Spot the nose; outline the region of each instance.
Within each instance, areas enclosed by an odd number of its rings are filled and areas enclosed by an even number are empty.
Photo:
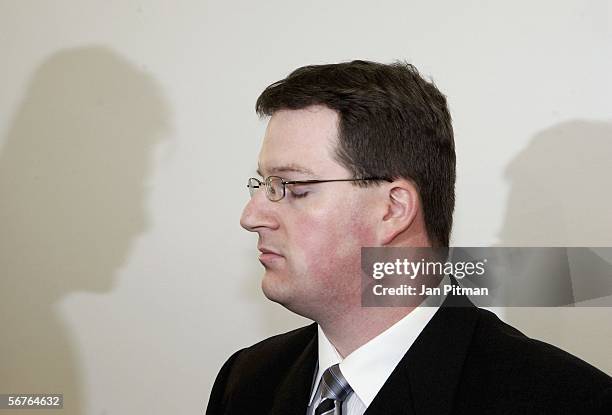
[[[240,220],[241,226],[248,231],[255,232],[264,228],[277,229],[279,225],[277,218],[276,205],[278,203],[268,200],[263,189],[261,191],[257,191],[251,198],[243,210]]]

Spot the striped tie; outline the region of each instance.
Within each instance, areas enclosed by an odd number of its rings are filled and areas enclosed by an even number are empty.
[[[321,400],[315,411],[315,415],[341,415],[342,402],[345,401],[349,394],[353,391],[341,372],[337,363],[329,368],[323,373],[320,386],[321,394]]]

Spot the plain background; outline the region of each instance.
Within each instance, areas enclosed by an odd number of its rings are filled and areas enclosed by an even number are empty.
[[[254,101],[262,89],[301,65],[363,59],[390,62],[399,58],[413,63],[447,95],[454,121],[458,163],[457,201],[453,245],[612,246],[610,163],[612,159],[612,45],[611,7],[608,1],[312,1],[182,1],[0,0],[0,328],[0,393],[53,392],[65,394],[65,414],[202,413],[219,367],[235,350],[307,322],[265,299],[259,288],[261,269],[256,257],[256,237],[239,228],[238,218],[247,199],[246,178],[253,174],[265,124],[254,115]],[[528,334],[552,342],[612,374],[612,310],[607,308],[505,310],[504,318]]]

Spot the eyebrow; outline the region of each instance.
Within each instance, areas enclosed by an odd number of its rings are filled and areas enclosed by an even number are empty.
[[[309,169],[305,167],[295,164],[290,164],[286,165],[273,167],[269,169],[270,174],[275,174],[280,173],[291,172],[300,173],[311,176],[315,176],[315,174]],[[262,177],[266,177],[262,173],[261,167],[258,167],[257,174]]]

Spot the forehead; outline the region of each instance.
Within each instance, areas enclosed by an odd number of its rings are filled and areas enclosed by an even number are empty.
[[[259,169],[261,174],[268,175],[293,170],[314,176],[335,172],[343,168],[332,158],[337,142],[338,124],[339,118],[336,112],[324,106],[311,106],[306,108],[297,110],[279,110],[274,113],[269,121],[259,157]]]

